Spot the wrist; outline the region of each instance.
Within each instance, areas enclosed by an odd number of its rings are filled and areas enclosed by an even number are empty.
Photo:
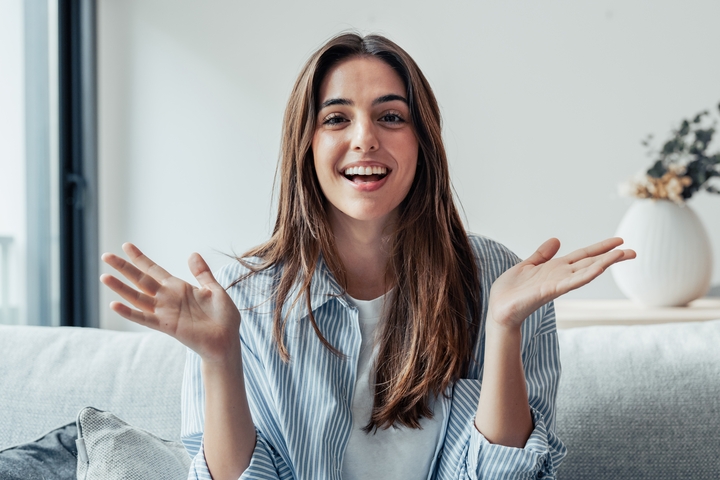
[[[237,362],[217,363],[207,363],[203,361],[201,365],[202,376],[203,382],[206,392],[213,392],[212,395],[217,395],[230,388],[234,385],[244,385],[244,377],[242,363],[239,359]]]
[[[492,336],[515,337],[521,335],[521,329],[522,323],[518,324],[507,319],[499,318],[501,319],[496,318],[489,310],[485,322],[485,328],[486,336]]]
[[[221,347],[214,351],[210,354],[200,355],[202,363],[203,374],[213,372],[228,372],[237,371],[238,368],[242,370],[242,361],[241,346],[239,338],[230,340]]]

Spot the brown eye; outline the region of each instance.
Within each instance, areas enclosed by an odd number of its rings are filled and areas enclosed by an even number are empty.
[[[399,114],[395,113],[387,113],[381,116],[379,120],[384,123],[392,125],[397,125],[405,123],[405,121]]]
[[[348,120],[339,115],[335,114],[334,114],[327,117],[323,120],[323,125],[334,126],[338,125],[347,121]]]

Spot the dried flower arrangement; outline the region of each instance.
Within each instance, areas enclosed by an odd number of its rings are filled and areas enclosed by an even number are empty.
[[[672,136],[658,152],[651,147],[652,134],[641,143],[648,148],[648,155],[656,158],[655,162],[646,172],[642,172],[621,187],[622,194],[639,198],[666,199],[682,204],[700,190],[720,194],[720,189],[708,183],[712,177],[720,177],[720,151],[713,154],[707,151],[716,130],[717,120],[708,125],[709,111],[699,112],[694,118],[683,120],[679,128],[672,131]],[[717,108],[720,112],[720,103]]]

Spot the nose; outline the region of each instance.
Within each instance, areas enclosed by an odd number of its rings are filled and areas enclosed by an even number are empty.
[[[371,118],[360,118],[355,120],[355,124],[353,129],[353,133],[351,147],[353,151],[364,152],[376,151],[379,147],[379,142],[376,130],[376,126]]]

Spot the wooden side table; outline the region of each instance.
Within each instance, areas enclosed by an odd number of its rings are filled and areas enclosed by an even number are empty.
[[[720,298],[704,298],[691,302],[687,307],[643,307],[625,299],[600,300],[566,299],[561,298],[555,301],[557,324],[558,328],[570,328],[595,325],[635,325],[665,323],[702,321],[720,319]]]

